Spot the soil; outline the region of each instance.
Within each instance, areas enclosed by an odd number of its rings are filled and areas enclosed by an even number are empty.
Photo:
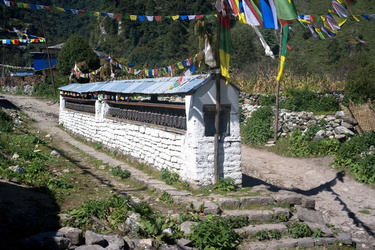
[[[243,181],[243,186],[250,186],[265,185],[272,191],[287,190],[311,197],[316,200],[316,209],[322,211],[327,223],[332,225],[336,228],[337,232],[343,232],[352,233],[352,237],[359,242],[364,241],[370,242],[375,246],[375,191],[372,187],[359,183],[343,172],[339,172],[330,166],[333,157],[311,158],[291,158],[279,156],[271,152],[246,146],[242,146],[242,162],[244,178]],[[59,102],[52,102],[27,96],[0,95],[0,100],[4,98],[8,100],[35,120],[37,125],[40,130],[57,137],[62,141],[68,140],[70,136],[57,126],[58,122]],[[0,201],[3,199],[2,192],[0,192]],[[11,197],[14,195],[8,193]]]

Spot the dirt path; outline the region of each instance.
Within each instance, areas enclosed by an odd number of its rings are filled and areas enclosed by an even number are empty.
[[[329,164],[333,157],[299,159],[301,158],[288,158],[279,156],[269,152],[244,146],[242,148],[242,162],[244,174],[244,186],[254,186],[262,184],[269,186],[270,190],[289,190],[312,197],[317,201],[316,208],[322,211],[328,223],[334,225],[341,232],[351,232],[354,238],[368,240],[375,245],[375,190],[365,185],[358,183],[349,177],[333,169]],[[37,122],[40,129],[54,136],[58,136],[63,140],[67,140],[69,136],[56,126],[58,121],[59,104],[46,101],[26,96],[1,95],[26,113]]]

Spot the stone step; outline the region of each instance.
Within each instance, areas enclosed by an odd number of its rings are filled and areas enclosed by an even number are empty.
[[[264,230],[268,231],[275,230],[279,231],[282,234],[284,234],[288,232],[288,227],[282,224],[262,224],[260,225],[250,225],[246,227],[235,229],[234,230],[235,232],[243,237],[245,237],[253,235],[259,232],[260,231]]]
[[[309,248],[329,245],[333,245],[339,240],[335,238],[301,238],[299,239],[287,239],[275,240],[260,242],[244,242],[237,248],[240,250],[249,250],[247,249],[255,250],[268,249],[266,250],[275,249],[290,249],[301,248],[305,249],[305,248],[309,249]]]
[[[290,209],[280,208],[275,208],[271,210],[223,210],[222,212],[222,216],[226,217],[230,216],[241,217],[247,217],[249,221],[265,222],[274,219],[281,219],[286,221],[290,219],[291,214],[289,210]]]

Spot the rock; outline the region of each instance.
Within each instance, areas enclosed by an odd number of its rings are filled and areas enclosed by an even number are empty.
[[[229,198],[223,197],[225,198],[220,198],[218,199],[218,203],[220,207],[231,207],[238,208],[240,205],[240,201],[236,198]]]
[[[299,195],[298,195],[291,193],[281,193],[281,192],[279,193],[274,195],[273,197],[279,205],[280,204],[284,204],[297,205],[301,205],[302,203],[302,197]]]
[[[342,126],[339,126],[335,128],[334,131],[335,135],[345,135],[349,134],[350,135],[354,135],[354,132],[353,132],[347,128]]]
[[[18,165],[16,166],[12,166],[7,169],[14,171],[12,172],[15,172],[21,174],[26,174],[27,172],[26,170]]]
[[[341,126],[346,127],[348,129],[353,129],[353,125],[352,125],[348,123],[343,121],[342,123],[341,121]]]
[[[188,234],[192,232],[192,229],[199,223],[190,221],[186,221],[182,223],[181,222],[180,228],[181,226],[180,230],[185,233],[183,234]]]
[[[165,234],[169,235],[173,235],[174,232],[172,228],[168,227],[168,228],[163,230],[162,233]]]
[[[72,245],[80,245],[84,242],[83,237],[83,231],[80,229],[69,227],[63,227],[58,230],[58,233],[62,233],[66,238],[70,239]]]
[[[50,155],[55,156],[59,156],[61,154],[60,151],[56,150],[52,150],[54,151],[51,151]]]
[[[270,197],[264,197],[259,196],[255,197],[240,197],[241,207],[244,207],[254,205],[269,205],[273,203],[274,201],[274,199]]]
[[[212,214],[216,215],[220,213],[220,210],[218,205],[210,201],[205,201],[204,204],[204,208],[203,212],[206,214]]]
[[[91,231],[86,231],[85,236],[85,241],[86,245],[99,245],[105,247],[105,246],[107,243],[103,236],[104,235],[101,235]]]
[[[97,245],[82,245],[84,246],[80,246],[74,249],[77,250],[99,250],[106,249],[101,246]]]
[[[320,140],[324,138],[326,132],[324,131],[326,130],[319,130],[316,134],[314,138],[316,140]]]
[[[132,229],[142,226],[140,225],[140,221],[141,215],[138,213],[131,213],[127,219],[126,218],[125,225],[128,227]]]
[[[120,250],[129,249],[129,248],[125,241],[121,236],[117,235],[103,235],[104,239],[107,241],[108,245],[105,249],[108,250]]]
[[[18,154],[14,154],[11,158],[13,160],[17,160],[20,156]]]
[[[346,116],[344,111],[339,111],[335,113],[335,117],[336,119],[340,119]]]
[[[146,245],[152,247],[157,247],[158,244],[156,240],[154,239],[140,239],[139,242],[140,245]]]
[[[304,222],[309,222],[316,223],[321,225],[325,225],[326,224],[322,215],[320,212],[311,209],[300,207],[301,206],[296,206],[297,211],[297,215],[298,219]]]
[[[70,247],[70,241],[68,238],[64,238],[64,235],[58,232],[44,232],[21,240],[21,244],[24,250],[25,249],[66,249]]]
[[[52,135],[49,134],[45,135],[45,138],[51,138],[51,136]]]
[[[352,245],[353,241],[352,243],[352,236],[348,233],[340,233],[339,235],[338,233],[337,239],[338,241],[343,243],[344,244],[348,245]]]
[[[308,208],[313,209],[315,208],[315,200],[311,198],[305,197],[303,197],[301,206],[304,208]]]
[[[177,241],[177,245],[180,249],[187,250],[193,249],[191,246],[190,248],[191,242],[192,241],[182,238]]]
[[[323,232],[325,238],[326,237],[332,237],[334,235],[332,229],[331,229],[325,225],[323,224],[314,223],[310,222],[306,222],[306,223],[309,227],[315,231],[319,229]]]
[[[341,119],[345,122],[350,124],[354,126],[358,125],[358,121],[353,118],[349,117],[344,117]]]

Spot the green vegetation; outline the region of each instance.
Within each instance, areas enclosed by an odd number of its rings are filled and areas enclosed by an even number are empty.
[[[87,64],[81,69],[83,73],[88,73],[99,68],[100,66],[100,62],[98,57],[95,53],[89,46],[82,36],[77,34],[73,34],[75,35],[70,36],[68,40],[64,44],[64,45],[59,53],[58,62],[58,67],[60,72],[65,75],[69,75],[75,63],[85,62]]]
[[[177,173],[169,171],[168,169],[164,168],[160,169],[161,179],[167,183],[169,185],[170,185],[174,184],[178,182],[180,177],[179,176]]]
[[[357,180],[364,183],[371,184],[375,184],[375,151],[374,147],[375,143],[375,132],[371,132],[363,135],[364,136],[355,135],[351,140],[344,143],[337,152],[337,153],[332,164],[337,168],[346,170],[352,173]]]
[[[117,166],[111,169],[113,170],[111,171],[114,176],[118,176],[119,178],[124,179],[129,178],[131,175],[130,171],[126,170],[122,170],[120,166]]]
[[[254,238],[260,241],[262,241],[274,239],[278,240],[281,239],[282,235],[279,230],[260,230],[262,231],[258,231],[254,236]]]
[[[314,139],[315,134],[320,130],[325,128],[324,125],[316,124],[317,125],[310,126],[304,135],[301,130],[297,129],[293,131],[289,139],[290,145],[288,149],[292,156],[300,157],[311,156],[318,156],[331,155],[335,153],[339,148],[341,143],[338,140],[334,139],[323,138],[318,140]]]
[[[287,100],[280,103],[280,108],[287,109],[293,111],[301,111],[322,112],[320,111],[329,112],[334,112],[339,110],[339,105],[333,96],[325,96],[319,97],[317,93],[313,91],[306,89],[290,89],[286,91]]]
[[[288,226],[288,231],[291,237],[294,238],[312,237],[315,238],[323,237],[324,235],[321,231],[320,229],[315,230],[315,231],[308,226],[307,224],[300,222],[294,222],[289,228]]]
[[[242,137],[244,142],[248,144],[256,146],[265,144],[270,138],[273,134],[272,128],[273,116],[273,112],[271,106],[267,106],[259,109],[252,113],[252,117],[247,120],[245,124],[242,128]]]
[[[239,238],[237,234],[233,231],[231,225],[228,225],[224,219],[220,217],[209,215],[205,220],[200,222],[193,228],[192,233],[187,236],[192,242],[194,247],[196,247],[199,249],[234,249]]]
[[[235,180],[232,178],[220,178],[220,179],[218,183],[214,185],[215,189],[226,192],[235,191],[237,188],[235,184]]]

